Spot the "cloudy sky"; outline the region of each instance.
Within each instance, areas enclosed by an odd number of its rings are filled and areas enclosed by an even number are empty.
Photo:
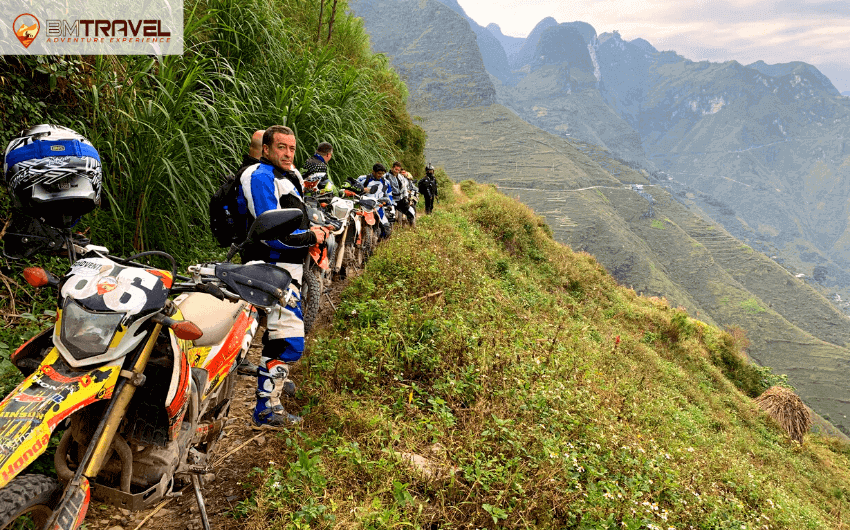
[[[599,34],[618,30],[624,39],[644,38],[659,50],[673,50],[693,61],[707,60],[717,62],[734,60],[746,65],[761,59],[770,64],[794,61],[803,61],[814,65],[827,75],[840,92],[850,91],[850,0],[587,0],[576,2],[566,2],[562,0],[457,0],[468,15],[484,27],[494,21],[506,35],[525,37],[541,19],[551,16],[559,22],[583,21],[591,24]]]

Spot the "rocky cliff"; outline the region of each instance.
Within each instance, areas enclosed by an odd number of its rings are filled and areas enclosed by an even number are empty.
[[[387,54],[395,68],[406,82],[410,94],[409,110],[413,113],[429,110],[438,110],[489,105],[496,101],[495,92],[478,49],[476,35],[465,18],[436,0],[353,0],[348,4],[353,13],[362,18],[371,38],[374,51]],[[489,35],[493,42],[502,50],[495,38]]]

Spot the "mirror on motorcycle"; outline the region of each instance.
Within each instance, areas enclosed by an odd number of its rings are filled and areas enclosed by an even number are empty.
[[[262,239],[278,239],[293,232],[298,229],[302,222],[303,215],[300,209],[294,208],[287,208],[289,209],[270,210],[263,213],[255,219],[249,231],[248,238],[256,237]]]
[[[24,278],[28,284],[34,287],[42,287],[46,285],[57,286],[59,282],[58,278],[44,269],[39,267],[29,267],[23,270],[23,274]]]

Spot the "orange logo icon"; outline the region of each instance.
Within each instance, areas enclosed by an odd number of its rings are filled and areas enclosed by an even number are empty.
[[[117,287],[117,280],[112,277],[105,277],[98,282],[97,286],[97,291],[99,295],[103,295],[116,289]]]
[[[24,47],[28,48],[38,34],[40,29],[40,24],[37,18],[33,15],[26,13],[18,16],[13,23],[13,28],[17,37]]]

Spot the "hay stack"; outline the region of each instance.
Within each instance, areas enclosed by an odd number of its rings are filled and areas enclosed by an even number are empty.
[[[770,416],[777,421],[793,440],[802,443],[804,434],[808,431],[812,424],[811,416],[807,408],[800,398],[789,389],[778,386],[773,386],[756,399],[756,403]]]

